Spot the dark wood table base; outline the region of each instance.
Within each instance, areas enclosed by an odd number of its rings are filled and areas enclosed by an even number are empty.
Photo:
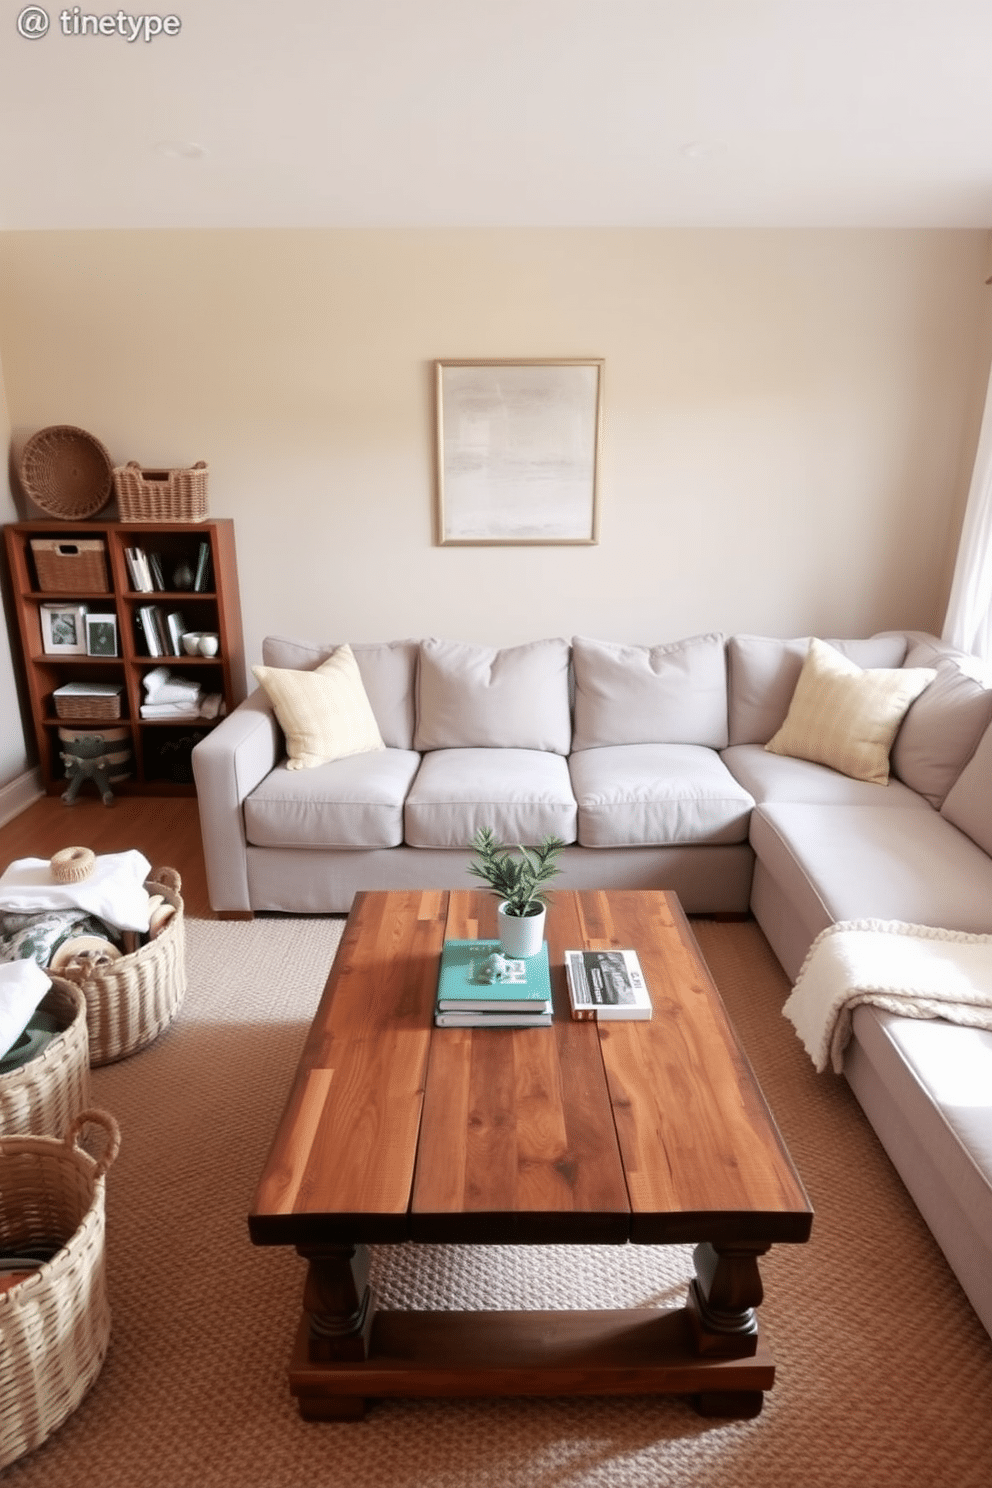
[[[689,1395],[701,1415],[752,1418],[761,1412],[764,1391],[773,1387],[775,1370],[771,1352],[760,1339],[754,1309],[761,1292],[754,1250],[727,1256],[704,1244],[695,1251],[697,1275],[690,1284],[686,1307],[677,1310],[425,1311],[378,1310],[369,1284],[367,1247],[299,1247],[310,1261],[301,1320],[289,1369],[290,1387],[305,1420],[360,1419],[369,1399],[388,1397],[432,1397]]]

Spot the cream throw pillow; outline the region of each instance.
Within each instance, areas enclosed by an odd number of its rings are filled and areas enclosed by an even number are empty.
[[[853,778],[886,785],[889,777],[889,752],[903,718],[913,702],[937,674],[933,668],[862,669],[824,641],[812,640],[784,723],[765,747],[768,751],[817,762]]]
[[[253,673],[267,694],[286,739],[289,769],[305,769],[351,755],[381,750],[385,747],[354,656],[349,645],[342,645],[315,670],[306,671],[260,666],[252,667]]]

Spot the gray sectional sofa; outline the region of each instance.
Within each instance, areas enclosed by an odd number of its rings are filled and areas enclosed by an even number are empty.
[[[827,765],[768,750],[791,710],[810,640],[709,634],[658,646],[632,646],[581,638],[490,648],[433,639],[351,645],[383,746],[309,769],[287,768],[286,739],[262,687],[198,744],[193,755],[211,904],[221,914],[345,912],[358,888],[464,887],[471,837],[488,825],[505,841],[534,843],[551,832],[566,840],[560,883],[567,887],[665,887],[677,891],[688,913],[753,913],[791,979],[820,931],[842,920],[884,919],[992,935],[992,691],[973,662],[930,635],[889,631],[871,638],[830,642],[858,668],[926,670],[926,687],[907,710],[892,744],[888,782],[857,779]],[[992,1033],[898,1017],[867,1006],[857,1010],[844,1073],[987,1328],[992,1332]],[[262,647],[265,666],[309,673],[337,648],[270,636]]]

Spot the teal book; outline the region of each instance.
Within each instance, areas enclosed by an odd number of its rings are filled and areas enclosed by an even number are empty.
[[[489,958],[502,955],[500,941],[495,940],[447,940],[443,947],[438,992],[437,1013],[482,1011],[487,1012],[551,1014],[551,990],[547,946],[543,943],[539,953],[526,959],[506,961],[506,973],[499,981],[489,982],[485,979]]]

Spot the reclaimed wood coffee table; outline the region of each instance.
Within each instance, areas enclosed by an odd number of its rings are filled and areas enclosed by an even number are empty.
[[[689,1394],[703,1414],[754,1417],[774,1379],[774,1360],[759,1332],[755,1311],[763,1295],[757,1260],[774,1243],[807,1241],[813,1217],[809,1202],[675,896],[663,891],[556,891],[547,921],[555,1016],[551,1029],[435,1029],[432,1018],[443,940],[495,936],[495,900],[481,891],[359,893],[352,910],[252,1205],[248,1229],[256,1245],[292,1245],[309,1262],[300,1325],[289,1369],[290,1386],[306,1419],[357,1418],[369,1397],[434,1396]],[[408,1241],[459,1244],[579,1243],[618,1247],[609,1258],[622,1266],[624,1244],[695,1244],[695,1271],[684,1308],[599,1311],[394,1311],[378,1309],[369,1285],[369,1247]],[[565,948],[636,947],[652,994],[654,1014],[650,1022],[572,1021],[563,966]]]

